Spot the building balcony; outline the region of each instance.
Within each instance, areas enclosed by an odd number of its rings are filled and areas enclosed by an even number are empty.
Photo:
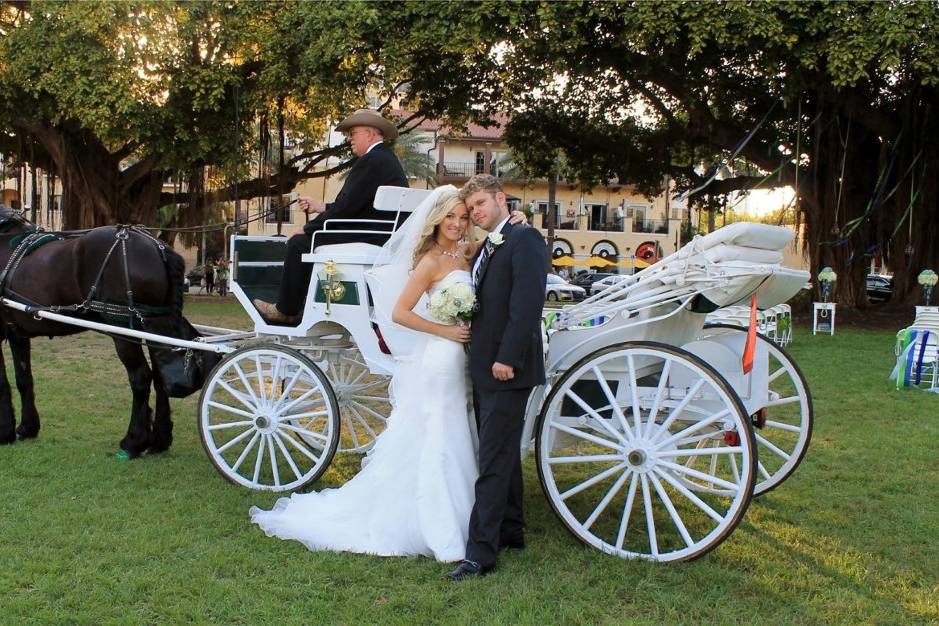
[[[641,221],[633,222],[632,232],[638,233],[661,234],[668,234],[669,229],[667,220],[645,220]]]

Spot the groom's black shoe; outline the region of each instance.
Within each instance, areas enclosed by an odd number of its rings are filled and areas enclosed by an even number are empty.
[[[446,576],[451,581],[457,582],[472,578],[480,578],[488,574],[490,570],[484,569],[476,562],[468,560],[463,560],[456,568]]]
[[[500,551],[505,550],[524,551],[526,548],[526,544],[523,538],[522,540],[510,541],[500,543]]]

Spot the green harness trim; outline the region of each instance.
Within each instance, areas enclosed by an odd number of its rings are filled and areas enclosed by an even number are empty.
[[[26,256],[44,244],[60,240],[60,237],[52,233],[48,233],[35,239],[26,249],[21,256]],[[11,250],[15,250],[26,236],[32,235],[35,231],[28,231],[12,238],[9,243]]]

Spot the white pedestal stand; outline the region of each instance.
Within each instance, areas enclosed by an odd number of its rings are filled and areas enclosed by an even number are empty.
[[[813,302],[813,335],[817,334],[820,324],[824,326],[827,322],[829,334],[833,336],[835,328],[836,303],[830,302]],[[823,318],[819,314],[824,311],[828,311],[828,315]],[[822,327],[822,333],[826,329]]]

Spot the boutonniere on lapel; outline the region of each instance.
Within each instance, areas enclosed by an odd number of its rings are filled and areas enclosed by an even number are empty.
[[[500,246],[504,241],[504,237],[501,233],[497,232],[493,232],[489,234],[487,239],[493,248]]]

